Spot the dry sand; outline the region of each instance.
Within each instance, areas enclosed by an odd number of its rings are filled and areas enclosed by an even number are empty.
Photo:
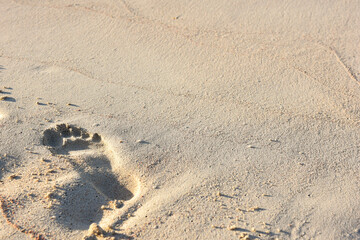
[[[360,194],[359,187],[360,127],[360,2],[355,0],[309,1],[228,1],[82,0],[0,0],[0,198],[1,202],[0,239],[95,239],[156,239],[339,239],[360,239]]]

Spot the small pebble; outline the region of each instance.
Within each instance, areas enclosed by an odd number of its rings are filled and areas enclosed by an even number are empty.
[[[235,225],[231,225],[230,227],[229,225],[227,229],[231,231],[237,230],[236,229],[237,227]]]
[[[9,176],[8,179],[11,180],[16,179],[17,175],[15,174],[13,174]]]
[[[10,99],[9,97],[5,96],[4,96],[0,98],[0,101],[4,101]]]
[[[257,206],[253,207],[252,207],[248,209],[248,211],[252,211],[252,212],[260,210],[261,209]]]

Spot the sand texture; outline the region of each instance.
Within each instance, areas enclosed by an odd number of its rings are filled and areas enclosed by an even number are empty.
[[[88,239],[296,239],[303,240],[360,239],[360,2],[354,0],[302,1],[288,0],[270,1],[250,0],[167,1],[145,0],[0,0],[0,239]]]

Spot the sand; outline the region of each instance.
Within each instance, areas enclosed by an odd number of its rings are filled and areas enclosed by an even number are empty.
[[[273,239],[360,239],[360,193],[359,189],[360,125],[360,5],[358,1],[339,0],[335,1],[229,1],[81,0],[77,1],[33,0],[0,0],[0,200],[1,204],[0,239]]]

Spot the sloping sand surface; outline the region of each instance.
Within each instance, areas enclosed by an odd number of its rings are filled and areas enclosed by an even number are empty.
[[[327,1],[229,1],[81,0],[77,1],[33,0],[0,0],[0,208],[0,239],[267,239],[360,239],[360,25],[360,2],[347,0]]]

